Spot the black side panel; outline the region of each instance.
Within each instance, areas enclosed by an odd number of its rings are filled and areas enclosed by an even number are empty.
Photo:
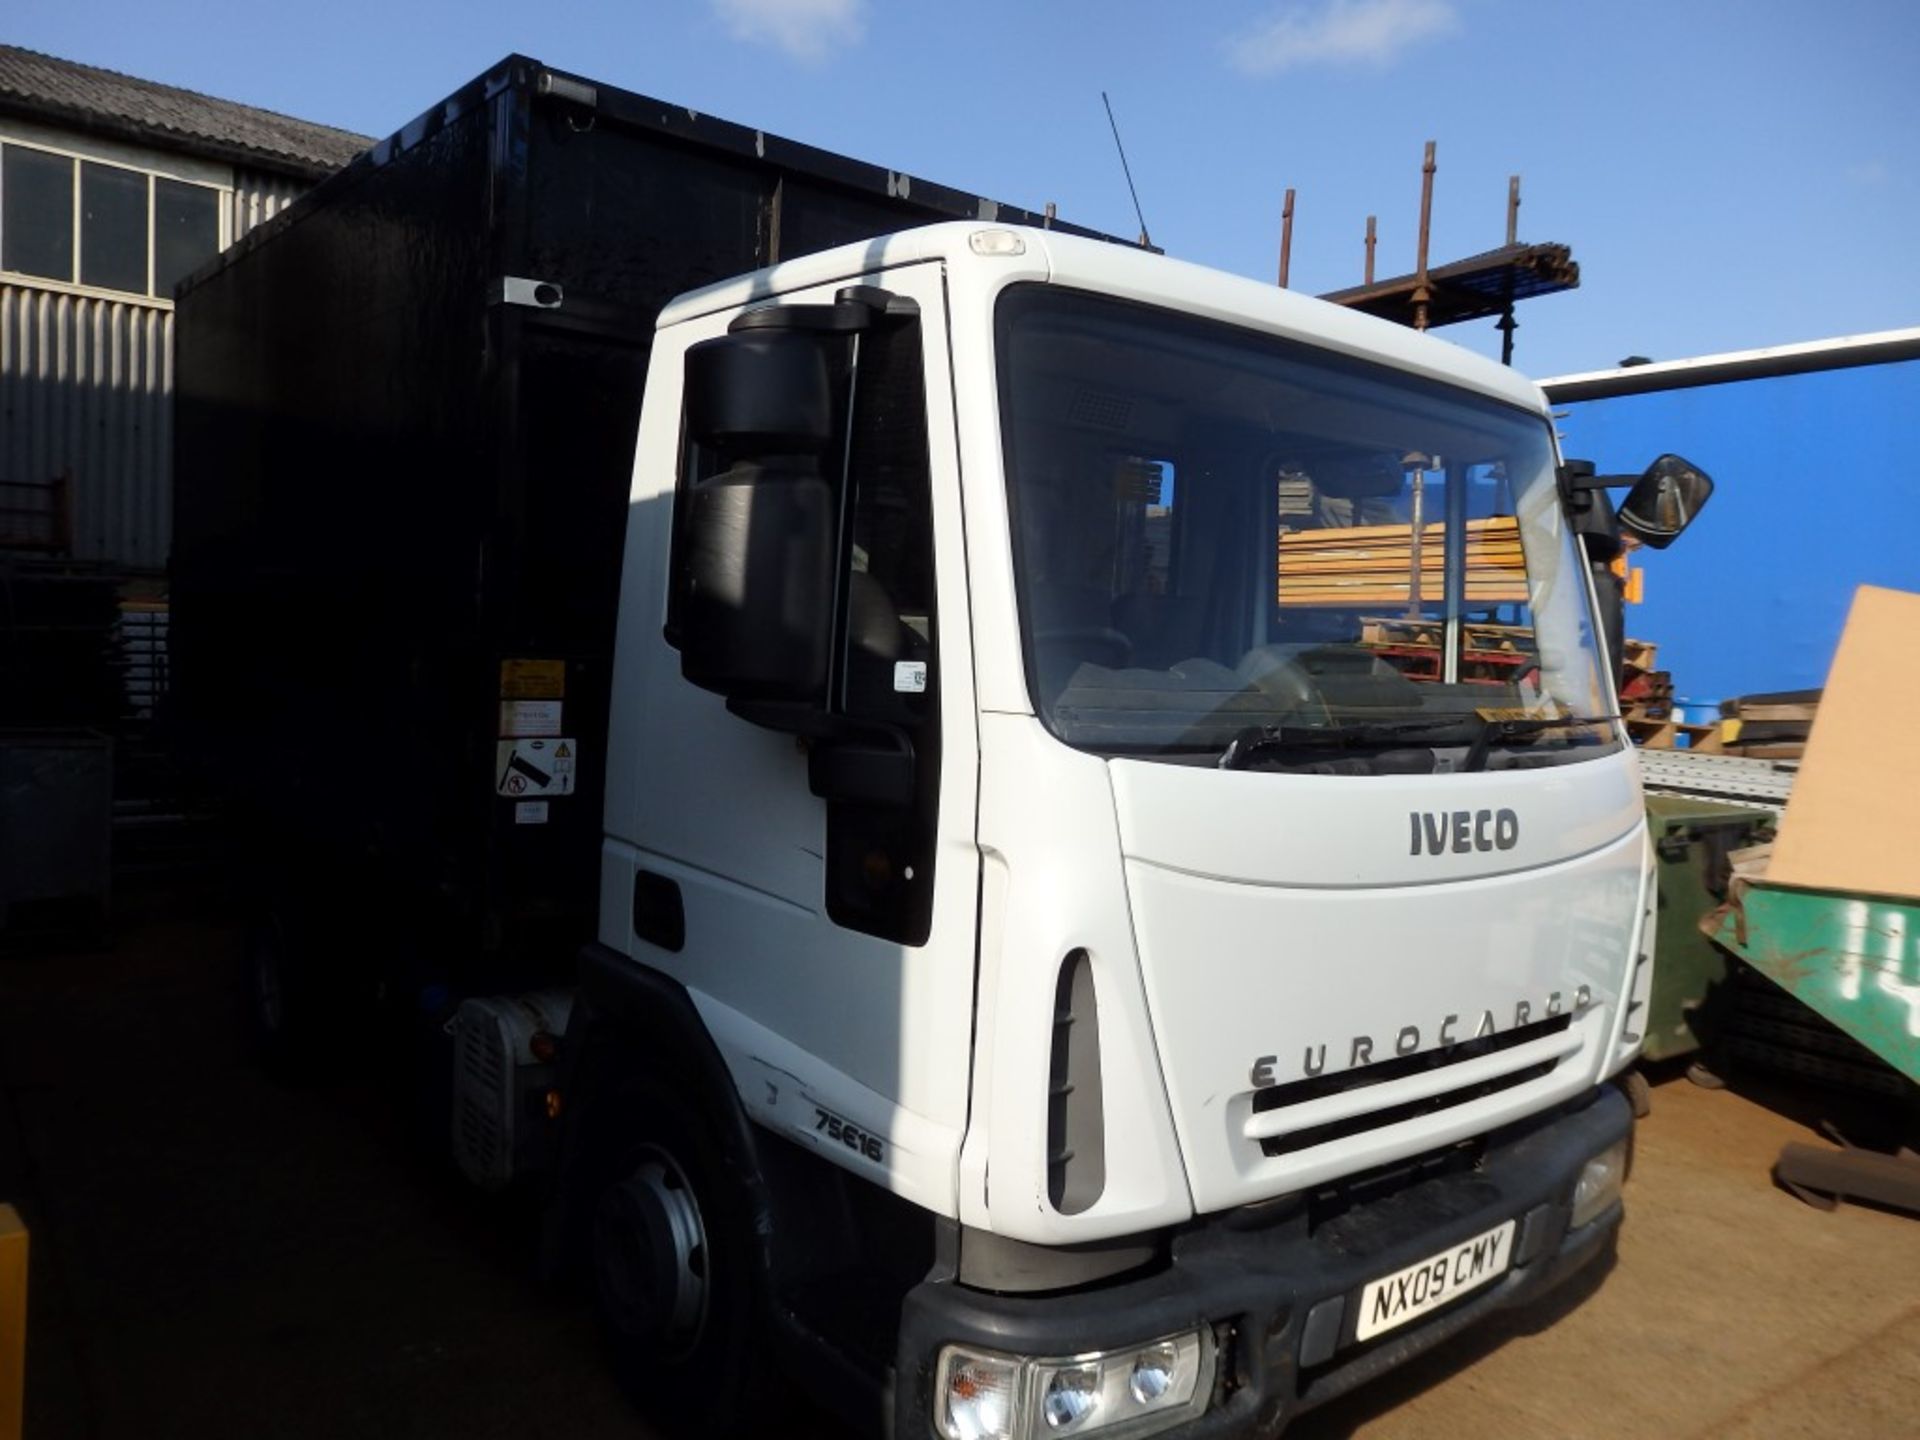
[[[490,768],[498,759],[490,731],[497,718],[499,662],[523,656],[565,660],[562,730],[575,752],[574,793],[550,800],[544,824],[517,823],[516,805],[496,795],[492,770],[468,788],[475,828],[488,839],[484,869],[487,901],[509,919],[508,943],[541,951],[528,957],[527,974],[544,958],[561,959],[590,937],[598,881],[612,656],[634,443],[648,351],[624,339],[552,328],[541,313],[500,306],[493,317],[512,365],[501,412],[509,422],[496,457],[499,514],[482,547],[486,577],[483,628],[489,647],[467,690],[473,697],[466,725],[487,732],[479,738]]]
[[[176,730],[204,776],[233,800],[250,850],[349,923],[402,906],[420,981],[464,991],[558,980],[594,932],[610,670],[634,443],[655,316],[672,296],[797,254],[938,219],[1019,211],[573,77],[516,55],[438,104],[189,278],[178,305],[174,625]],[[501,746],[504,661],[537,661],[525,698],[560,703],[562,728],[541,754],[572,765],[570,790],[541,797]]]
[[[364,167],[324,205],[189,292],[178,314],[173,653],[178,730],[204,773],[240,811],[249,848],[271,852],[289,834],[335,860],[371,852],[440,884],[473,816],[465,780],[480,760],[461,708],[479,652],[480,543],[491,527],[487,458],[494,440],[481,402],[487,363],[484,311],[475,301],[485,284],[489,189],[485,113],[469,111],[382,168]],[[335,899],[350,906],[365,894],[350,884]]]
[[[774,211],[779,260],[790,259],[916,225],[951,218],[907,201],[868,195],[792,175],[781,182]]]
[[[572,291],[615,304],[650,328],[658,309],[679,293],[756,269],[770,262],[766,236],[768,200],[775,178],[761,166],[625,128],[600,116],[586,129],[578,112],[559,104],[536,106],[528,137],[533,159],[529,175],[526,274],[540,278],[563,277]]]

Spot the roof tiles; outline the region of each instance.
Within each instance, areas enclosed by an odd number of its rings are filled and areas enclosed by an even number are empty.
[[[369,137],[12,46],[0,45],[0,110],[47,121],[59,121],[125,138],[314,178],[337,169],[374,142]]]

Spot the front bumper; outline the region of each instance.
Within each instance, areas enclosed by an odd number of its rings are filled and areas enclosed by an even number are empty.
[[[1391,1369],[1496,1310],[1531,1301],[1587,1265],[1607,1247],[1622,1217],[1617,1204],[1577,1231],[1569,1229],[1572,1192],[1585,1163],[1632,1132],[1632,1112],[1624,1097],[1608,1085],[1561,1109],[1494,1133],[1472,1166],[1418,1180],[1376,1198],[1336,1190],[1321,1203],[1277,1202],[1207,1216],[1174,1233],[1166,1265],[1152,1274],[1064,1294],[1000,1296],[947,1281],[926,1281],[908,1294],[903,1310],[893,1419],[896,1437],[933,1435],[935,1368],[943,1345],[961,1344],[1032,1356],[1063,1356],[1124,1347],[1205,1325],[1213,1327],[1220,1346],[1213,1401],[1203,1414],[1164,1435],[1185,1438],[1273,1434],[1291,1418]],[[1510,1219],[1518,1220],[1512,1267],[1501,1279],[1407,1325],[1362,1344],[1353,1339],[1361,1287]]]

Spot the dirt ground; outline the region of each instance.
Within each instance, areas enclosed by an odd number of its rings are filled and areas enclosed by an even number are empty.
[[[259,1075],[241,1042],[231,937],[215,924],[152,920],[126,928],[111,954],[0,955],[0,1196],[23,1211],[32,1233],[27,1434],[31,1440],[254,1440],[258,1437],[635,1437],[645,1433],[603,1371],[590,1319],[531,1282],[529,1217],[469,1192],[412,1144],[400,1101],[385,1096],[341,1054],[339,1081],[289,1092]],[[1732,1091],[1708,1092],[1676,1080],[1656,1088],[1654,1115],[1643,1124],[1617,1263],[1545,1312],[1506,1319],[1299,1423],[1290,1438],[1475,1436],[1479,1440],[1915,1436],[1920,1426],[1920,1221],[1860,1208],[1820,1214],[1770,1184],[1769,1165],[1784,1140],[1812,1138],[1806,1124]],[[786,1433],[829,1433],[814,1417]]]

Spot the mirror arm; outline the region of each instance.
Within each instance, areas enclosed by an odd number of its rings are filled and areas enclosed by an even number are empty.
[[[861,720],[800,703],[729,698],[726,709],[747,722],[775,732],[792,734],[809,742],[809,785],[812,793],[826,800],[903,808],[914,802],[916,751],[911,737],[905,728],[884,722]]]
[[[1643,477],[1636,475],[1598,475],[1584,462],[1574,461],[1560,467],[1558,477],[1562,493],[1570,499],[1574,495],[1589,492],[1631,487]]]

